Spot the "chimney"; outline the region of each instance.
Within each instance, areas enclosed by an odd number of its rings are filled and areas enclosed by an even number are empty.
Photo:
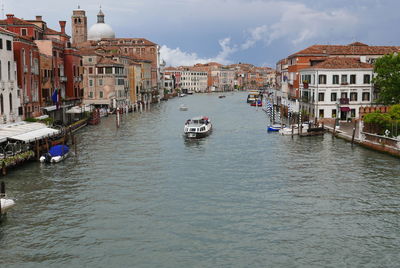
[[[12,24],[14,16],[14,14],[6,14],[7,18],[7,24]]]
[[[36,17],[36,21],[42,21],[42,16],[37,15]]]
[[[60,26],[61,30],[61,33],[64,34],[65,34],[65,31],[66,21],[59,21]]]

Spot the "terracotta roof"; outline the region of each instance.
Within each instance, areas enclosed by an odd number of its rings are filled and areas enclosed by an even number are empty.
[[[339,57],[333,57],[329,58],[326,58],[326,60],[308,68],[306,69],[372,69],[373,67],[371,64],[367,63],[361,62],[359,58]]]
[[[12,25],[22,25],[37,26],[34,24],[29,22],[18,18],[13,16],[11,19],[12,19]],[[8,23],[7,19],[3,20],[0,20],[0,24],[3,25],[8,25]]]
[[[118,41],[118,43],[112,45],[120,46],[135,45],[158,45],[146,39],[142,38],[102,38],[99,42],[99,43],[111,41]],[[137,42],[132,44],[126,43],[119,44],[119,41],[134,41]]]
[[[0,26],[0,31],[1,33],[13,36],[16,36],[16,34],[1,27]]]
[[[347,45],[314,45],[293,54],[288,57],[290,58],[295,56],[320,55],[318,56],[327,55],[325,56],[332,55],[381,55],[390,54],[396,52],[400,52],[400,46],[369,46],[358,42]]]
[[[63,33],[54,30],[50,28],[46,28],[45,32],[43,33],[50,35],[60,35]]]

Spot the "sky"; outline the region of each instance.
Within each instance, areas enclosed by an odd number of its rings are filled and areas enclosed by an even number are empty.
[[[160,45],[161,56],[169,66],[191,65],[213,61],[223,64],[241,63],[249,63],[259,66],[275,67],[276,62],[298,51],[315,44],[347,44],[357,41],[372,45],[400,46],[400,0],[226,0],[78,0],[74,1],[46,0],[0,0],[3,5],[2,15],[10,13],[22,19],[34,19],[36,15],[42,15],[49,27],[59,31],[59,20],[67,20],[67,32],[70,33],[70,20],[73,10],[80,6],[87,14],[89,27],[95,23],[100,6],[105,15],[105,20],[113,29],[118,37],[145,38]]]

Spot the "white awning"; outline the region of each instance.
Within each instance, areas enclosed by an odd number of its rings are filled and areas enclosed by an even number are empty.
[[[22,134],[10,137],[10,139],[17,140],[25,142],[29,142],[34,141],[37,139],[41,139],[47,137],[47,136],[51,136],[59,133],[60,131],[55,129],[49,128],[45,127],[47,128],[44,128],[32,131]]]
[[[20,136],[23,135],[28,135],[34,139],[32,140],[39,139],[45,137],[49,135],[53,135],[59,132],[58,130],[49,128],[45,124],[41,123],[18,122],[18,123],[4,125],[0,127],[0,142],[4,142],[8,139],[20,140],[27,141],[31,141],[32,138],[27,138],[28,136]]]
[[[87,105],[83,106],[75,106],[70,109],[66,111],[66,113],[73,114],[77,114],[87,112],[91,112],[92,108],[92,106],[90,105]]]

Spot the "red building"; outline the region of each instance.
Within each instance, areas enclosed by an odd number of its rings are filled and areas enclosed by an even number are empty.
[[[6,20],[0,20],[0,26],[19,35],[18,42],[15,47],[18,73],[18,82],[23,90],[24,113],[25,117],[37,116],[41,114],[40,107],[41,106],[50,104],[50,97],[56,89],[58,93],[63,105],[70,105],[80,103],[82,98],[81,57],[77,52],[76,48],[71,47],[70,38],[65,32],[66,21],[60,21],[60,32],[47,27],[47,23],[43,21],[41,16],[36,16],[36,20],[22,20],[9,13]],[[48,70],[40,72],[40,56],[44,57],[51,58],[51,66],[47,66]],[[51,89],[45,88],[43,93],[41,86],[40,79],[50,80]],[[57,119],[63,120],[62,117]]]

